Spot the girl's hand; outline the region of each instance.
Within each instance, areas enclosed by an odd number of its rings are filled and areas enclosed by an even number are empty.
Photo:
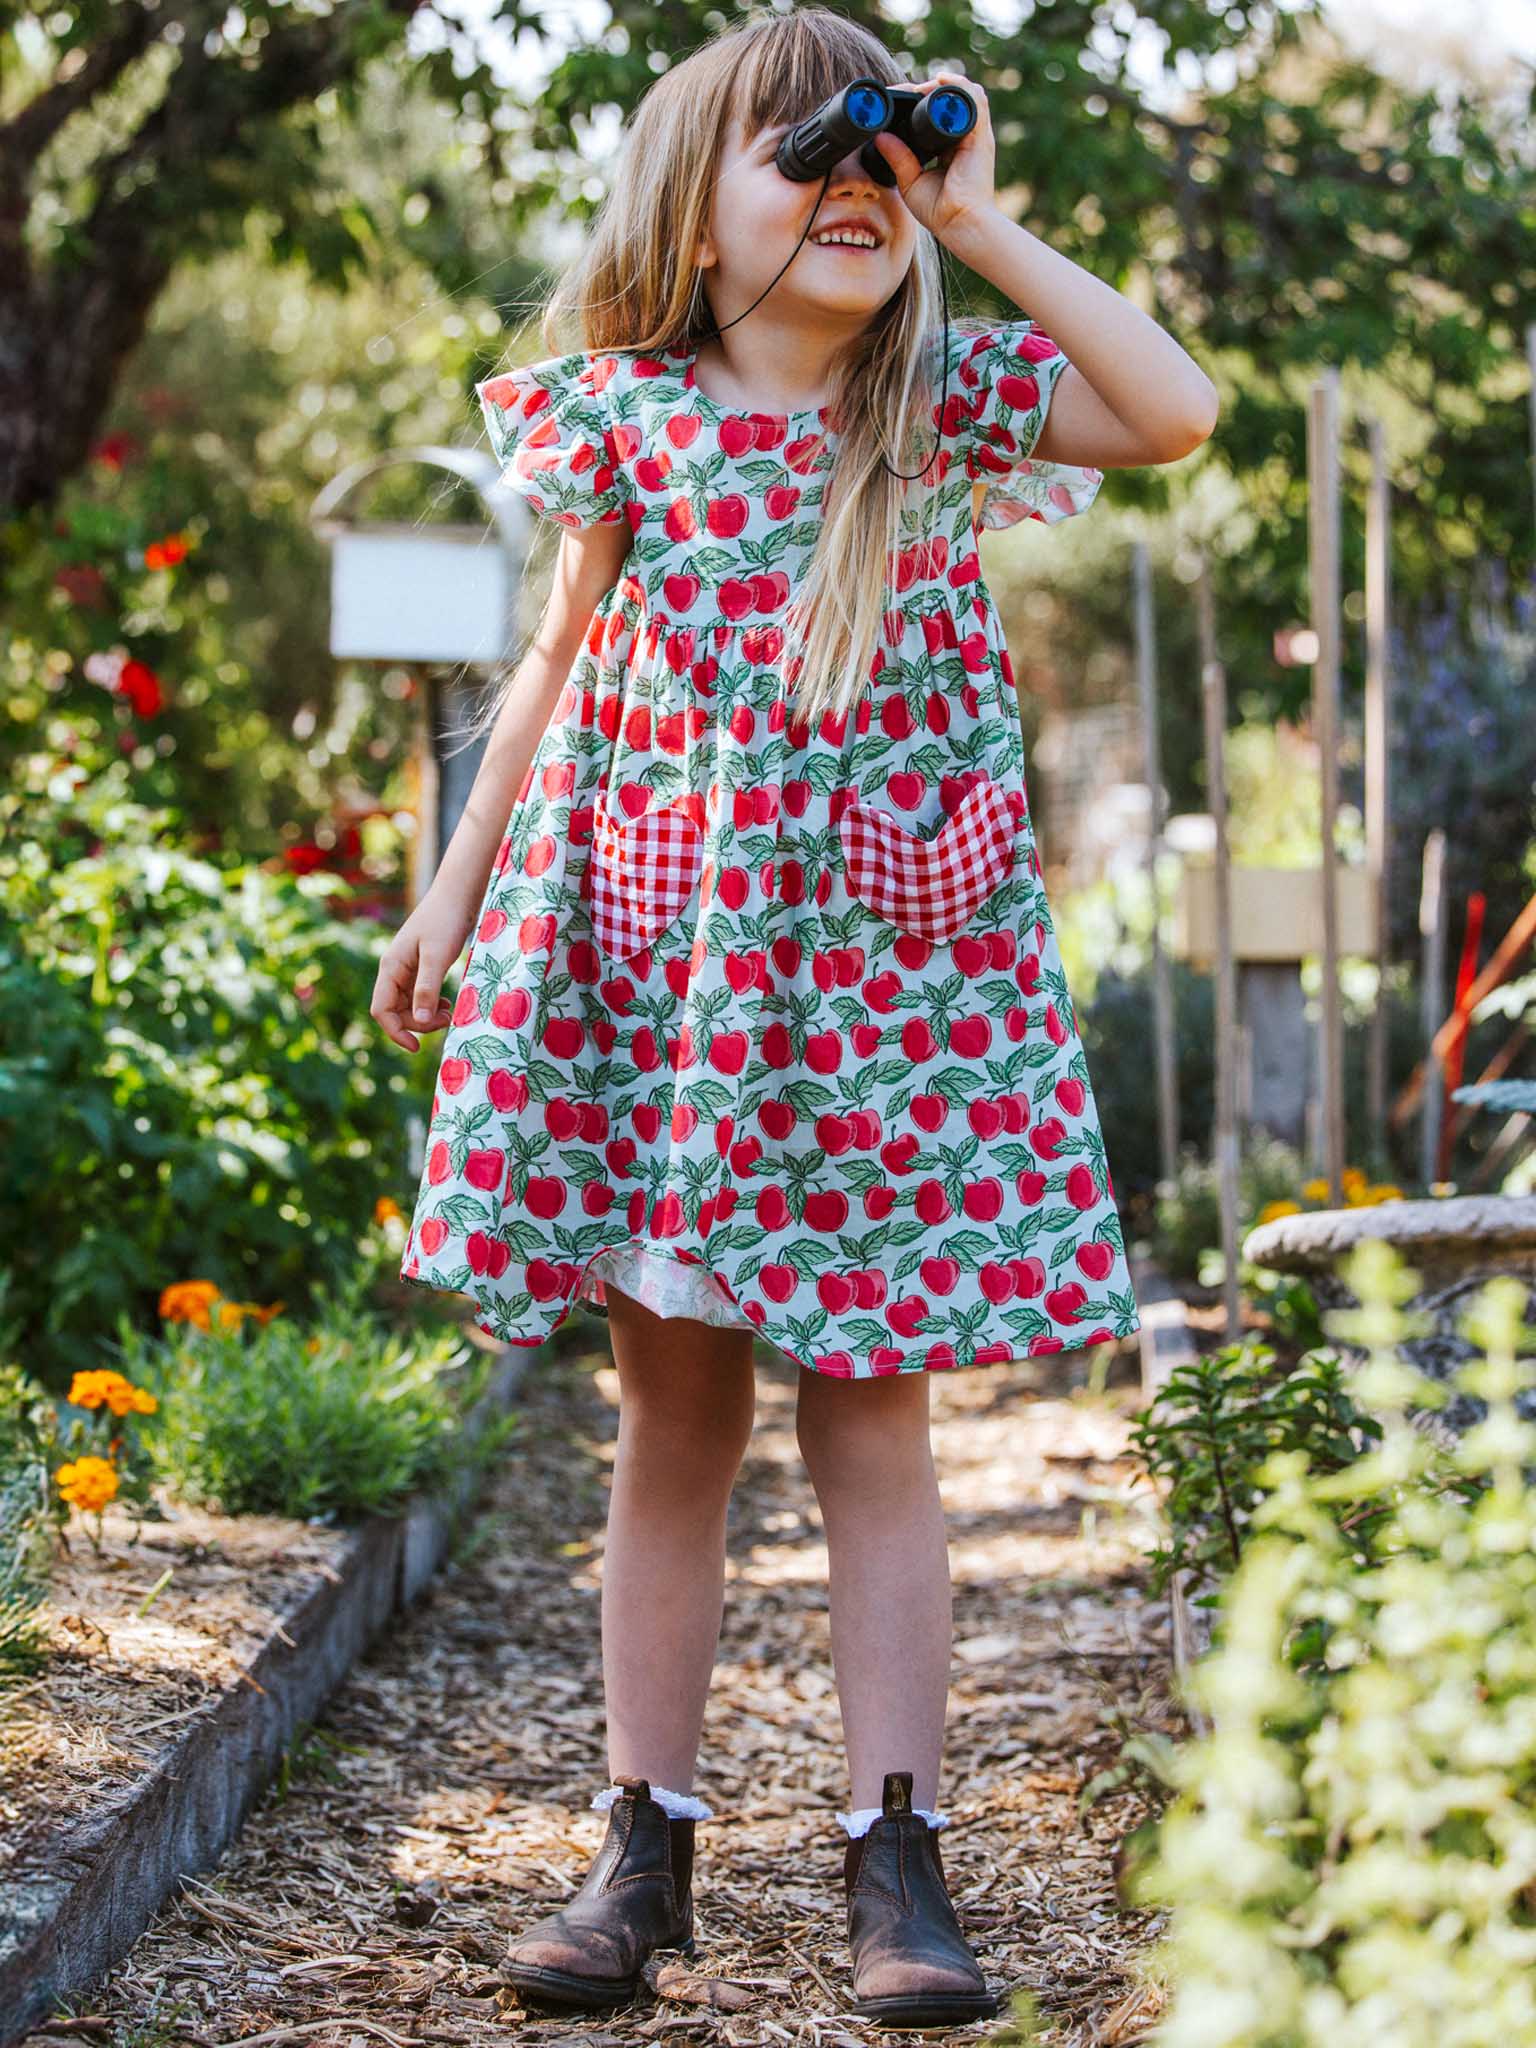
[[[942,72],[920,84],[924,93],[944,84],[962,87],[977,103],[977,123],[950,155],[924,171],[916,154],[896,136],[882,129],[872,140],[895,172],[899,194],[919,223],[944,242],[973,230],[986,213],[995,209],[995,145],[986,93],[976,82],[959,74]]]
[[[382,954],[369,1013],[389,1038],[409,1052],[420,1050],[420,1032],[444,1029],[451,1020],[452,1004],[439,992],[447,970],[460,956],[475,918],[475,909],[434,897],[430,889]]]

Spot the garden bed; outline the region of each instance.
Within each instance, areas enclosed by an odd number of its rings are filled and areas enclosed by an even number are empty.
[[[47,1669],[6,1701],[0,1729],[0,2048],[18,2040],[65,1996],[85,1990],[126,1951],[180,1877],[216,1862],[289,1744],[389,1617],[412,1602],[439,1566],[475,1481],[468,1467],[437,1492],[415,1495],[404,1511],[333,1527],[269,1515],[221,1516],[156,1496],[166,1520],[141,1523],[115,1504],[103,1512],[101,1557],[78,1535],[55,1565],[48,1604],[53,1630]],[[513,1402],[531,1354],[520,1349],[503,1357],[465,1423],[466,1448]]]

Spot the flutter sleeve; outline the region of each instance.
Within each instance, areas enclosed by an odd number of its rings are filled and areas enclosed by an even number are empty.
[[[619,521],[624,515],[624,494],[606,392],[614,370],[613,357],[580,350],[497,373],[475,385],[493,452],[501,468],[503,482],[525,498],[533,512],[572,529]]]
[[[978,524],[985,529],[1005,528],[1029,517],[1050,523],[1087,511],[1097,495],[1104,476],[1100,469],[1033,458],[1031,453],[1043,429],[1053,389],[1069,360],[1058,344],[1032,320],[1022,316],[1017,320],[993,322],[980,331],[956,332],[950,355],[949,398],[944,427],[954,434],[969,479],[988,484]]]

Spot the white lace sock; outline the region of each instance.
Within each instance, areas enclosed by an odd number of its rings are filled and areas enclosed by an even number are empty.
[[[839,1812],[836,1817],[843,1825],[849,1838],[858,1838],[865,1834],[872,1821],[881,1817],[883,1809],[876,1807],[855,1810],[851,1813]],[[937,1810],[911,1809],[926,1819],[930,1828],[941,1828],[949,1824],[949,1816]]]
[[[651,1781],[650,1794],[671,1817],[703,1819],[714,1817],[713,1812],[703,1800],[695,1796],[677,1792]],[[614,1783],[591,1799],[592,1810],[607,1810],[626,1794],[623,1787]]]

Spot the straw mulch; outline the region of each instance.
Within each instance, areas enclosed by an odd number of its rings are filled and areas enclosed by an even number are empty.
[[[850,2012],[841,1871],[845,1838],[834,1812],[850,1804],[828,1640],[821,1519],[793,1437],[796,1366],[760,1347],[756,1432],[733,1497],[725,1621],[695,1787],[717,1813],[697,1829],[697,1965],[657,1958],[631,2007],[590,2017],[527,2009],[497,1975],[507,1936],[571,1895],[607,1827],[588,1801],[606,1782],[598,1592],[619,1386],[596,1319],[577,1314],[528,1374],[522,1424],[457,1556],[415,1610],[353,1671],[218,1869],[188,1881],[79,2015],[32,2034],[26,2048],[93,2040],[124,2048],[441,2043],[470,2048],[507,2036],[619,2048],[678,2031],[703,2041],[839,2048],[892,2036]],[[1114,1716],[1181,1732],[1167,1697],[1166,1606],[1148,1597],[1141,1565],[1152,1506],[1125,1448],[1138,1397],[1129,1345],[1105,1394],[1083,1389],[1084,1354],[939,1374],[932,1388],[933,1436],[949,1524],[954,1592],[954,1672],[941,1791],[946,1869],[967,1936],[1004,1999],[997,2019],[946,2033],[1007,2036],[1011,1991],[1032,1989],[1052,2048],[1128,2048],[1151,2035],[1163,1994],[1135,1970],[1162,1917],[1116,1906],[1111,1858],[1144,1809],[1127,1791],[1077,1817],[1078,1791],[1118,1750]]]

